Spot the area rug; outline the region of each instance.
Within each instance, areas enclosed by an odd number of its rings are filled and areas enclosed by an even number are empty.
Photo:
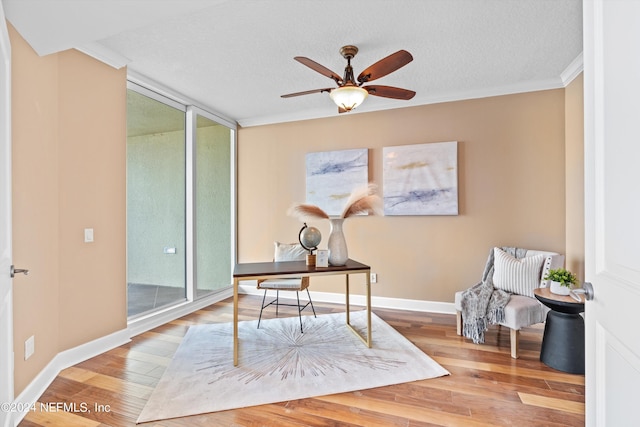
[[[263,320],[258,330],[256,321],[239,322],[239,365],[233,367],[233,323],[191,326],[138,419],[138,423],[279,402],[358,390],[433,378],[450,374],[446,370],[372,312],[372,349],[368,348],[356,335],[345,326],[345,313],[303,317],[304,333],[300,332],[299,317],[281,318]],[[351,323],[357,330],[366,331],[366,311],[351,312]]]

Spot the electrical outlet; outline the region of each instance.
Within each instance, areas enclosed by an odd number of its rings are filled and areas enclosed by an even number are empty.
[[[34,354],[35,350],[35,338],[36,337],[32,336],[25,341],[25,355],[24,357],[26,361],[28,359]]]
[[[377,273],[371,273],[370,276],[370,282],[373,283],[377,283]]]

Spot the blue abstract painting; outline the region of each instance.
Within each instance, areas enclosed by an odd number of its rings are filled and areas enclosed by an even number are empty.
[[[458,215],[457,154],[457,141],[451,142],[430,143],[389,147],[383,147],[384,215]]]
[[[307,153],[306,158],[306,203],[316,205],[323,209],[326,213],[332,216],[340,215],[352,191],[357,188],[366,186],[368,182],[368,149],[353,149],[347,150]]]

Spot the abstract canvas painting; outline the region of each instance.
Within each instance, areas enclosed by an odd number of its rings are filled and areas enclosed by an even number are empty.
[[[316,205],[322,209],[329,215],[336,216],[341,214],[347,200],[354,189],[368,185],[368,149],[351,149],[347,150],[307,153],[306,158],[306,203]]]
[[[387,147],[383,147],[384,215],[458,215],[457,160],[457,141],[421,144]]]

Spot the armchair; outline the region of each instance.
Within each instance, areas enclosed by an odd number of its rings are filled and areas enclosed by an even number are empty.
[[[537,287],[547,287],[547,281],[543,279],[549,270],[562,267],[564,263],[564,255],[553,252],[534,250],[518,249],[518,254],[524,255],[516,258],[504,252],[510,249],[514,250],[517,248],[492,248],[485,269],[483,281],[475,286],[480,286],[483,282],[494,289],[500,289],[509,293],[508,301],[504,307],[504,315],[494,323],[510,328],[510,336],[511,358],[518,358],[519,344],[519,332],[521,328],[544,322],[548,309],[533,297],[533,289]],[[466,291],[460,291],[455,294],[456,322],[458,335],[463,335],[463,327],[465,319],[463,317],[463,299]]]

